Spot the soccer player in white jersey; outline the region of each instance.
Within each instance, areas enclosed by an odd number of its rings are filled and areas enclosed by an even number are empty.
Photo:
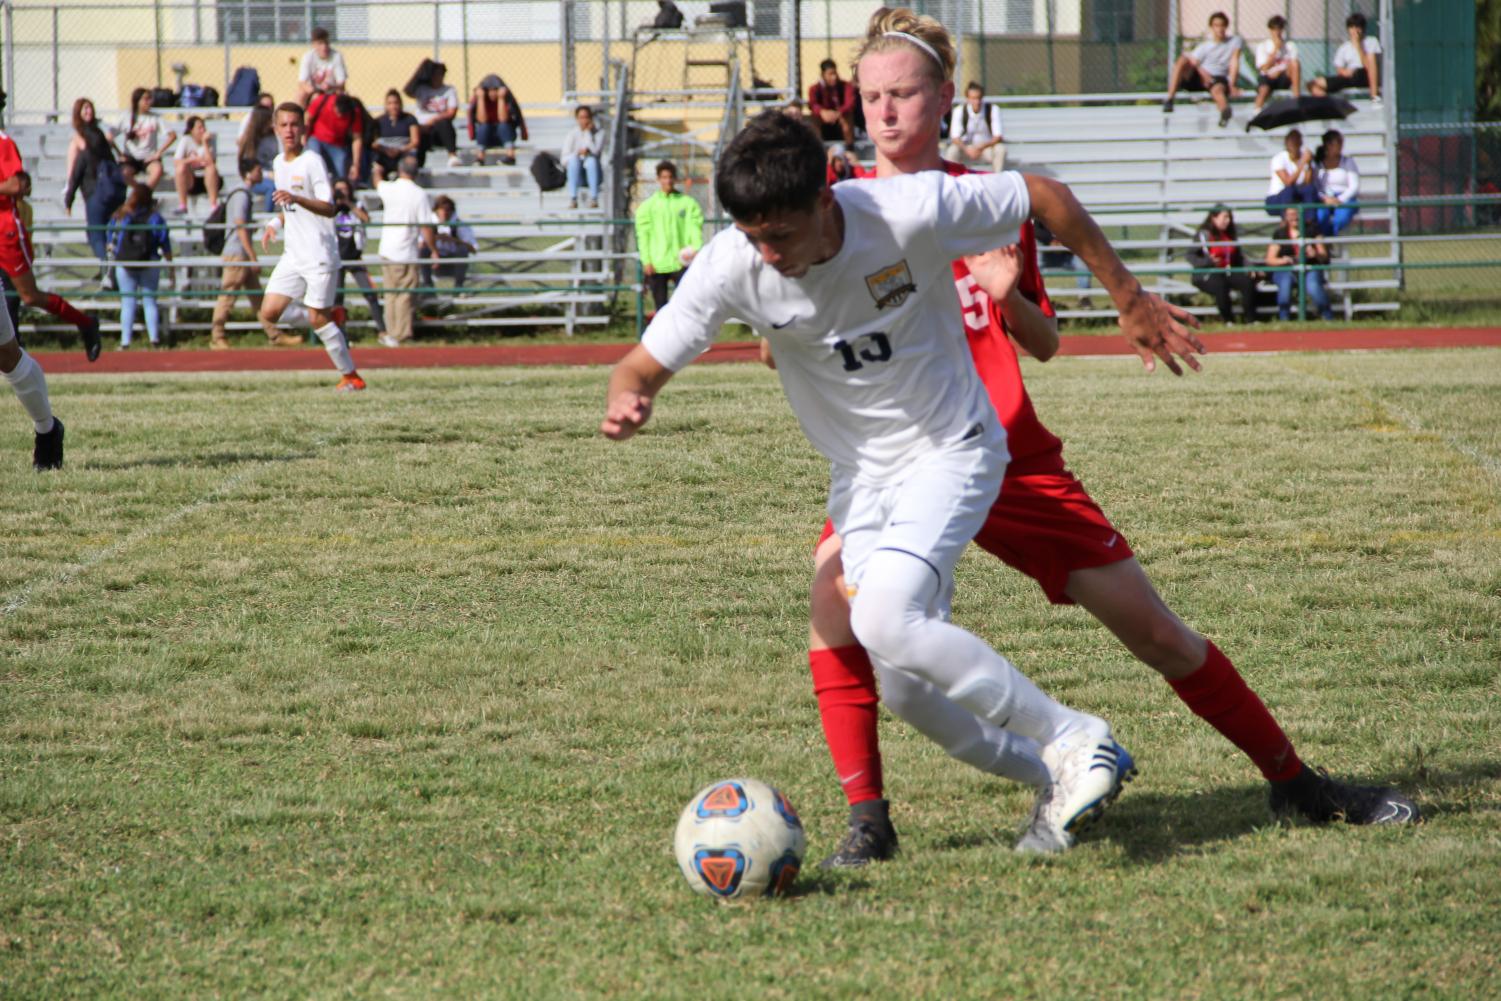
[[[341,375],[337,391],[358,391],[367,388],[353,362],[345,334],[334,321],[331,310],[335,302],[340,263],[334,219],[336,213],[328,171],[322,157],[304,148],[304,109],[290,101],[277,107],[274,126],[283,149],[273,162],[275,191],[272,197],[281,214],[271,220],[262,236],[263,248],[278,231],[284,231],[284,250],[266,285],[260,315],[263,322],[275,325],[295,300],[306,306],[310,324]]]
[[[773,110],[756,117],[725,149],[716,172],[716,193],[736,223],[705,246],[674,297],[611,374],[602,433],[616,440],[631,437],[650,417],[654,398],[672,375],[705,351],[731,316],[744,320],[770,340],[785,393],[809,440],[831,461],[830,518],[841,536],[853,631],[878,665],[921,681],[977,716],[1011,733],[1037,741],[1050,773],[1042,794],[1052,833],[1061,841],[1109,805],[1134,766],[1104,720],[1068,709],[1049,698],[983,640],[945,621],[955,565],[997,496],[1008,459],[1005,433],[969,355],[949,261],[1017,241],[1019,227],[1035,212],[1099,275],[1121,310],[1123,327],[1143,352],[1157,354],[1176,370],[1175,350],[1192,365],[1194,346],[1163,305],[1130,276],[1093,222],[1061,184],[1014,173],[954,177],[934,172],[826,188],[823,146],[807,127]]]

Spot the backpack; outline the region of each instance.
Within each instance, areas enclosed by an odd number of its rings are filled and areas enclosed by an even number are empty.
[[[217,207],[213,209],[205,221],[203,228],[203,242],[206,250],[213,254],[222,254],[228,239],[227,210],[230,199],[239,194],[245,194],[249,199],[249,192],[243,188],[237,188],[222,199]],[[253,198],[250,205],[253,212]],[[247,225],[250,218],[247,213]]]
[[[552,191],[563,187],[567,182],[567,177],[557,157],[549,152],[542,151],[535,156],[530,166],[530,171],[541,191]]]
[[[177,106],[178,100],[178,96],[176,92],[166,88],[158,87],[151,90],[153,106],[157,108],[167,108]]]
[[[654,28],[671,29],[681,28],[684,22],[684,16],[679,8],[670,1],[659,5],[659,9],[650,26]]]
[[[179,96],[179,108],[217,107],[219,99],[219,93],[214,87],[198,84],[184,84]]]
[[[242,66],[236,70],[225,95],[225,105],[231,107],[248,107],[256,104],[260,91],[260,82],[258,72],[254,67]]]
[[[154,231],[149,227],[150,213],[138,213],[124,221],[127,228],[121,231],[120,238],[115,251],[115,261],[146,261],[152,259],[155,246]]]
[[[125,181],[120,164],[112,158],[100,160],[97,166],[93,196],[105,212],[111,214],[123,204],[126,197]]]

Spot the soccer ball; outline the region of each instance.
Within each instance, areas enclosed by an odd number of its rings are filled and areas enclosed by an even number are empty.
[[[675,833],[675,853],[682,873],[694,891],[721,899],[779,895],[789,890],[799,871],[806,844],[802,823],[784,794],[755,779],[735,778],[716,782],[698,792],[682,812]]]

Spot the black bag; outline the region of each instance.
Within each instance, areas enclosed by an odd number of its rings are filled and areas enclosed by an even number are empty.
[[[260,82],[258,72],[254,67],[242,66],[236,70],[227,90],[225,101],[227,107],[248,107],[256,104],[260,91]]]
[[[126,221],[127,228],[122,230],[115,254],[115,261],[145,261],[153,259],[154,235],[149,225],[150,213],[137,213]]]
[[[217,107],[219,99],[219,92],[214,87],[198,84],[184,84],[179,96],[179,106],[184,108]]]
[[[217,207],[213,209],[205,221],[203,228],[203,242],[207,251],[213,254],[221,254],[228,240],[228,230],[226,226],[227,210],[230,199],[242,193],[249,199],[249,192],[243,188],[238,188],[222,199]],[[253,210],[253,198],[250,204]]]
[[[435,67],[440,64],[430,58],[424,58],[413,75],[404,87],[403,92],[409,97],[416,98],[418,88],[430,84]]]
[[[659,10],[651,24],[652,28],[671,29],[680,28],[684,22],[684,16],[679,8],[670,0],[659,0]]]
[[[530,166],[530,171],[542,191],[552,191],[563,187],[567,182],[567,177],[557,157],[547,151],[537,153]]]
[[[177,106],[177,93],[169,89],[160,87],[151,89],[153,107],[160,108],[167,108]]]

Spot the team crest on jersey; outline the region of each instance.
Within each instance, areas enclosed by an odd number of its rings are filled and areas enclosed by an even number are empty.
[[[908,263],[904,260],[883,268],[865,278],[868,289],[875,300],[878,309],[900,306],[910,294],[916,291]]]

